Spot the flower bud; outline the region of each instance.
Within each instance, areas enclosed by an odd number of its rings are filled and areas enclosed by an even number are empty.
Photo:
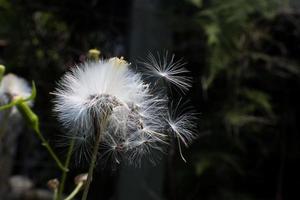
[[[80,174],[75,177],[74,181],[77,186],[79,183],[83,183],[84,186],[87,180],[88,176],[88,174],[86,173],[82,174]]]
[[[1,81],[3,76],[5,72],[5,66],[0,64],[0,81]]]
[[[47,182],[47,185],[49,189],[53,191],[58,189],[59,185],[59,180],[55,178],[56,179],[52,179]]]
[[[88,58],[92,60],[96,60],[95,61],[99,60],[99,57],[101,53],[101,51],[97,49],[90,49],[88,52]]]

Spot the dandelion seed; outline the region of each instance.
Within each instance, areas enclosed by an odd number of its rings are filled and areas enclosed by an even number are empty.
[[[158,53],[156,57],[152,54],[150,53],[145,61],[138,62],[141,63],[144,67],[143,72],[146,77],[151,80],[156,80],[155,83],[158,84],[158,82],[163,81],[167,83],[169,83],[177,88],[183,92],[187,91],[191,86],[192,79],[186,75],[189,71],[184,67],[185,63],[182,63],[182,60],[175,60],[175,56],[174,54],[170,56],[169,55],[167,51],[163,57],[161,57]]]
[[[186,162],[186,161],[182,153],[181,145],[180,142],[182,142],[187,148],[191,142],[196,138],[195,129],[196,131],[196,121],[197,119],[196,114],[190,107],[186,106],[187,103],[180,104],[181,102],[180,100],[177,104],[172,102],[169,111],[168,116],[166,120],[168,124],[169,128],[168,129],[170,134],[177,139],[180,154],[183,160]]]

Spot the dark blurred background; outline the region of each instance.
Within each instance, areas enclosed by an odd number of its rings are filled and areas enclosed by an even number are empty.
[[[184,149],[184,154],[188,162],[184,163],[177,152],[162,156],[161,163],[156,166],[144,165],[140,169],[122,165],[114,168],[108,164],[97,169],[90,193],[89,199],[152,200],[166,199],[175,200],[277,200],[300,199],[300,141],[298,116],[300,109],[300,89],[300,1],[296,0],[117,0],[104,1],[96,0],[0,0],[0,62],[7,67],[7,71],[36,82],[38,94],[33,110],[40,116],[42,131],[53,146],[63,132],[51,110],[53,97],[50,93],[63,73],[75,64],[86,60],[86,52],[92,48],[100,48],[103,57],[123,56],[132,62],[146,55],[149,51],[153,52],[167,50],[176,54],[177,58],[183,57],[186,62],[194,81],[192,89],[187,95],[200,114],[198,138],[189,149]],[[46,182],[51,178],[59,177],[60,173],[30,129],[23,125],[17,136],[13,136],[20,124],[8,130],[8,137],[13,137],[8,148],[1,142],[0,161],[0,200],[13,199],[8,193],[11,188],[12,178],[25,179],[33,184],[31,190],[37,189],[47,191]],[[67,192],[73,189],[73,176],[86,171],[86,167],[73,165],[67,184]],[[64,151],[57,145],[56,149],[63,159]]]

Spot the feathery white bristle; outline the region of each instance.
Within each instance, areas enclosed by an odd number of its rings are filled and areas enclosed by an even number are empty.
[[[193,110],[193,109],[185,105],[186,103],[181,104],[181,101],[180,101],[176,103],[172,102],[168,113],[167,122],[169,126],[169,129],[174,136],[180,139],[181,142],[187,147],[193,140],[196,136],[195,132],[196,128],[196,121],[197,119],[196,114]]]
[[[175,56],[174,54],[170,56],[169,57],[168,52],[167,51],[163,57],[161,57],[158,53],[156,57],[154,55],[150,53],[145,61],[139,62],[140,63],[144,66],[143,72],[146,77],[151,80],[156,80],[156,83],[160,81],[164,81],[176,87],[183,92],[187,91],[191,86],[192,81],[191,77],[187,76],[188,70],[184,67],[185,63],[184,62],[183,64],[181,60],[175,60]]]
[[[181,141],[187,148],[196,137],[196,135],[195,131],[197,127],[196,120],[197,122],[197,117],[195,112],[194,112],[192,108],[191,108],[185,105],[188,103],[185,103],[181,104],[181,99],[179,102],[175,103],[172,102],[169,109],[168,116],[166,120],[168,124],[169,128],[168,129],[169,134],[177,139],[178,147],[180,155],[183,161],[186,162],[186,159],[184,158],[181,146]]]

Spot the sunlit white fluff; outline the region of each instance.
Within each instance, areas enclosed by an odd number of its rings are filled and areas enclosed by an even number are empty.
[[[156,59],[151,53],[148,58],[148,62],[142,62],[142,65],[138,65],[138,70],[134,71],[130,68],[130,64],[119,58],[113,58],[96,62],[86,62],[75,67],[64,75],[58,85],[58,87],[54,93],[55,97],[55,106],[54,110],[58,114],[58,118],[67,130],[67,137],[75,139],[75,156],[77,161],[89,160],[94,146],[96,134],[95,120],[102,119],[103,116],[108,116],[106,129],[101,136],[100,151],[99,157],[103,162],[111,160],[118,164],[124,161],[130,164],[139,165],[144,157],[154,163],[153,151],[163,151],[163,145],[168,144],[169,137],[173,137],[177,139],[181,156],[183,159],[180,143],[182,142],[186,147],[194,139],[195,115],[185,109],[186,105],[179,106],[181,102],[169,108],[167,107],[169,98],[165,90],[161,90],[166,83],[168,89],[173,86],[182,91],[187,91],[191,85],[191,78],[185,75],[188,71],[183,67],[182,61],[175,61],[173,54],[170,58],[167,53],[162,59],[159,55]]]
[[[1,97],[3,103],[7,103],[11,101],[15,98],[20,97],[24,99],[28,98],[31,94],[31,88],[26,80],[11,73],[6,75],[5,75],[2,80],[0,86],[0,99]],[[11,114],[13,114],[17,113],[17,110],[14,106],[11,111]],[[32,102],[29,102],[30,105],[32,105]]]
[[[31,94],[31,88],[26,80],[13,74],[8,74],[4,76],[0,85],[0,94],[8,94],[12,97],[16,97],[18,96],[24,98],[24,99],[29,97]]]
[[[91,154],[95,137],[95,119],[100,119],[105,114],[109,113],[108,121],[106,130],[101,136],[101,146],[103,151],[100,157],[109,156],[118,164],[124,157],[131,163],[141,159],[141,155],[145,154],[145,149],[149,152],[156,149],[150,147],[155,147],[159,148],[155,143],[163,142],[165,136],[163,132],[163,116],[165,112],[165,99],[154,97],[151,92],[148,85],[142,80],[141,75],[132,71],[129,67],[128,63],[117,58],[113,58],[108,60],[102,60],[98,62],[87,62],[75,67],[69,72],[65,74],[59,83],[58,89],[54,93],[55,97],[55,112],[57,112],[59,119],[68,130],[68,135],[76,140],[75,150],[79,160],[89,159]]]
[[[154,55],[150,53],[145,61],[140,62],[144,67],[143,72],[146,77],[153,80],[156,80],[156,83],[163,81],[164,83],[168,83],[174,86],[178,89],[184,92],[188,90],[191,86],[191,77],[187,76],[188,70],[184,67],[185,63],[184,62],[183,64],[181,60],[175,60],[175,56],[173,53],[170,57],[166,51],[165,56],[161,57],[158,53],[156,57]]]
[[[189,146],[196,137],[196,133],[195,132],[197,124],[196,125],[197,119],[197,115],[193,110],[191,107],[187,106],[187,102],[181,104],[181,101],[180,101],[176,103],[172,102],[169,109],[168,116],[166,120],[168,125],[168,131],[171,135],[177,139],[180,154],[183,160],[186,161],[184,157],[183,156],[181,146],[181,142],[187,147]]]

